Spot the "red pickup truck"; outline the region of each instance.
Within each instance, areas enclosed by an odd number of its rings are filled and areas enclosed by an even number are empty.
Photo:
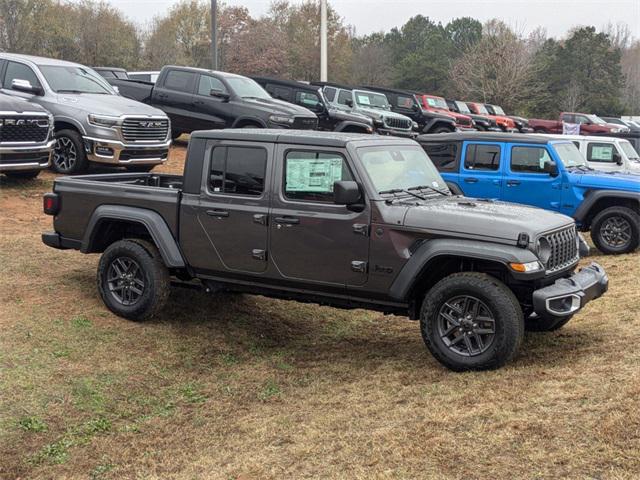
[[[466,115],[451,111],[448,107],[444,98],[434,95],[420,94],[416,94],[416,97],[419,101],[425,110],[438,113],[445,114],[451,117],[455,120],[456,124],[455,126],[460,130],[476,130],[472,118]]]
[[[536,133],[540,133],[563,134],[563,123],[580,124],[580,134],[586,135],[608,133],[621,133],[629,130],[628,128],[618,125],[607,123],[596,115],[570,112],[562,112],[557,120],[529,119],[529,127],[533,129]]]
[[[487,109],[484,104],[480,103],[472,102],[466,102],[467,105],[472,113],[485,116],[490,118],[494,120],[499,128],[506,132],[514,132],[518,131],[514,120],[506,116],[500,115],[492,115]]]

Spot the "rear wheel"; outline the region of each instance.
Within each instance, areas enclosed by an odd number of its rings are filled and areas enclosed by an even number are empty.
[[[423,302],[420,321],[422,337],[429,350],[438,361],[447,367],[456,371],[493,369],[502,366],[514,357],[520,346],[524,333],[524,320],[521,308],[513,293],[501,282],[491,276],[480,273],[465,272],[448,276],[436,284],[426,295]]]
[[[605,254],[622,254],[632,252],[638,248],[640,241],[640,215],[629,208],[621,206],[614,206],[606,209],[597,214],[593,220],[591,226],[591,238],[598,249]]]
[[[37,177],[40,173],[40,169],[35,171],[31,171],[9,172],[4,172],[6,176],[13,178],[22,179],[33,179]]]
[[[88,162],[84,148],[82,138],[78,132],[69,129],[65,129],[56,133],[56,144],[53,152],[52,167],[57,173],[66,174],[76,174],[85,171],[88,167]]]
[[[97,280],[99,292],[106,306],[116,315],[133,320],[142,320],[152,317],[160,311],[166,302],[169,293],[170,279],[168,269],[164,264],[160,254],[155,246],[147,241],[134,239],[118,241],[109,246],[101,256],[98,267]]]
[[[533,332],[549,332],[558,330],[568,323],[573,317],[573,315],[563,316],[557,316],[546,314],[541,316],[541,315],[532,314],[525,321],[525,330]]]

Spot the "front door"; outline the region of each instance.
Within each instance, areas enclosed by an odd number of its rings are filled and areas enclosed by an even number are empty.
[[[280,145],[277,152],[278,166],[274,179],[274,194],[270,219],[270,246],[271,260],[280,278],[336,287],[363,285],[367,280],[369,245],[368,228],[370,217],[370,207],[366,206],[360,211],[352,211],[345,206],[334,204],[333,189],[335,181],[356,179],[346,157],[339,151],[330,148],[322,149],[299,146]]]
[[[220,272],[241,274],[246,273],[254,274],[264,272],[267,268],[267,253],[269,200],[265,190],[265,180],[268,176],[269,166],[268,159],[272,157],[273,144],[258,144],[244,145],[238,142],[226,142],[216,145],[209,153],[205,168],[207,175],[206,185],[194,209],[201,232],[202,244],[207,246],[192,250],[195,257],[189,261],[200,270],[210,273]],[[194,241],[199,237],[195,234]]]
[[[587,153],[586,157],[589,165],[597,170],[608,171],[617,171],[622,169],[623,167],[617,163],[623,158],[614,143],[589,141],[587,144]]]
[[[554,162],[546,145],[521,145],[507,144],[506,162],[507,166],[504,170],[504,183],[502,199],[511,202],[531,205],[545,209],[558,211],[561,209],[562,175],[553,176],[545,171],[545,164]]]
[[[196,92],[193,98],[193,120],[199,125],[198,129],[219,129],[231,126],[233,117],[231,104],[227,98],[211,95],[212,90],[223,94],[229,95],[228,89],[221,80],[214,76],[210,75],[200,75]]]
[[[464,147],[463,153],[461,174],[459,178],[459,185],[465,196],[471,197],[500,199],[503,189],[501,168],[502,148],[501,144],[481,143],[467,143]]]

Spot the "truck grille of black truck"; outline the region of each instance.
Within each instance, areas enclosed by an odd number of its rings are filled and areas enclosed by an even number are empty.
[[[122,128],[122,134],[125,141],[130,142],[161,142],[167,140],[169,125],[168,119],[127,119],[123,121]]]
[[[385,125],[389,128],[406,130],[411,128],[411,121],[399,118],[385,117],[384,121]]]
[[[576,240],[576,229],[574,225],[572,227],[551,233],[542,237],[547,241],[550,247],[550,255],[546,265],[547,274],[559,271],[569,266],[578,261],[579,257],[578,246]]]
[[[301,129],[308,130],[306,129],[312,130],[316,128],[318,123],[317,118],[303,117],[295,117],[291,129]]]
[[[49,121],[46,117],[11,116],[0,118],[0,142],[17,143],[26,142],[41,143],[46,141],[49,131]]]

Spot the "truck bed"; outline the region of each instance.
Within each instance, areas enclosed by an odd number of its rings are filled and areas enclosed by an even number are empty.
[[[145,103],[149,103],[151,99],[154,83],[140,80],[114,79],[108,79],[108,81],[111,85],[118,88],[119,92],[122,96],[136,100]]]
[[[154,211],[161,215],[172,232],[177,236],[179,203],[183,179],[180,175],[145,173],[115,173],[62,177],[58,177],[54,184],[54,192],[60,195],[65,214],[55,219],[54,224],[56,231],[61,232],[68,238],[80,240],[95,209],[103,205],[121,205],[125,207],[138,207]]]

